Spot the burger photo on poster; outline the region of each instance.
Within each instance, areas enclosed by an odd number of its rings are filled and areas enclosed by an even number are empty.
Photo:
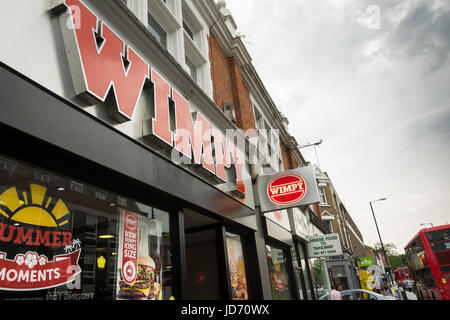
[[[155,300],[155,289],[158,289],[160,292],[159,285],[155,286],[155,264],[154,260],[150,257],[146,255],[139,255],[138,260],[138,272],[137,277],[135,282],[130,285],[121,279],[119,282],[120,290],[117,298],[120,300]]]

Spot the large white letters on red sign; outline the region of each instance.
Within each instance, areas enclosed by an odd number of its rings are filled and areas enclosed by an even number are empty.
[[[64,4],[68,12],[69,20],[73,22],[72,27],[68,29],[66,25],[62,26],[64,39],[69,57],[69,61],[76,93],[81,96],[87,95],[89,103],[94,98],[98,101],[105,102],[112,89],[114,93],[114,102],[113,112],[107,112],[120,122],[132,119],[146,82],[153,83],[154,111],[153,116],[149,123],[151,129],[149,134],[157,141],[170,148],[174,148],[196,164],[200,164],[209,172],[215,175],[224,182],[228,181],[225,168],[230,168],[232,163],[236,172],[236,179],[237,189],[245,198],[245,188],[243,182],[243,165],[245,161],[245,155],[234,144],[228,141],[199,111],[192,115],[188,101],[145,61],[79,0],[65,0]],[[175,107],[175,118],[176,128],[170,128],[171,120],[169,111],[170,99]],[[212,138],[214,138],[215,158],[213,158]],[[62,13],[61,6],[57,6],[54,12]],[[107,108],[110,108],[108,99]]]
[[[227,181],[227,177],[226,173],[225,168],[230,168],[231,164],[231,154],[229,149],[229,145],[221,132],[215,128],[212,128],[212,135],[214,139],[215,150],[216,162],[216,174],[218,178],[225,182]]]
[[[113,87],[117,106],[117,111],[128,119],[132,117],[145,82],[149,77],[149,65],[142,59],[102,22],[98,20],[94,14],[78,0],[65,0],[68,6],[77,6],[80,14],[75,17],[81,20],[73,23],[80,28],[74,28],[75,33],[85,79],[86,91],[101,101],[105,100],[111,88]],[[77,92],[80,94],[84,92]]]
[[[196,117],[194,125],[189,106],[188,101],[181,96],[175,89],[172,89],[172,98],[175,104],[177,133],[175,141],[175,148],[190,159],[194,159],[195,164],[200,164],[214,175],[215,171],[212,153],[211,138],[211,125],[200,112],[195,112]]]
[[[170,87],[169,83],[154,70],[152,70],[151,73],[152,77],[152,81],[154,85],[154,95],[155,115],[152,121],[152,134],[170,146],[174,145],[173,144],[173,135],[170,129],[169,107]]]

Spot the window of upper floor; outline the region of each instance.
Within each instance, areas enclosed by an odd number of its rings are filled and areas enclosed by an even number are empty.
[[[146,4],[148,22],[147,20],[147,26],[149,31],[155,38],[172,56],[177,57],[177,47],[179,46],[178,42],[177,31],[182,27],[179,22],[179,19],[176,15],[176,0],[149,0],[146,2],[143,0],[127,0],[130,1],[135,1],[135,10],[139,11],[144,10]]]
[[[183,28],[184,30],[192,41],[195,41],[194,37],[194,33],[191,28],[187,25],[186,21],[183,21]]]
[[[178,62],[197,84],[208,96],[212,98],[212,81],[210,72],[209,57],[209,48],[207,38],[209,32],[209,28],[198,9],[198,4],[191,1],[183,0],[121,0],[127,6],[146,27],[155,40]]]
[[[333,231],[334,233],[332,224],[331,220],[323,220],[323,222],[328,229],[329,230],[333,233]]]
[[[318,189],[319,191],[320,205],[328,205],[326,196],[325,187],[326,186],[321,186],[319,183]]]
[[[204,89],[208,89],[208,85],[211,80],[210,69],[208,57],[209,53],[209,48],[207,42],[208,27],[203,23],[201,18],[194,7],[187,1],[182,0],[182,28],[185,57],[185,64],[192,78],[198,85]]]
[[[252,103],[255,120],[255,127],[258,132],[258,148],[260,155],[264,158],[262,162],[263,167],[272,168],[276,172],[280,171],[284,169],[281,152],[279,133],[278,129],[272,129],[267,119],[263,115],[257,103],[252,99]]]
[[[148,17],[148,29],[150,32],[155,38],[163,47],[167,49],[167,33],[161,26],[153,17],[149,12]]]
[[[253,104],[253,105],[255,120],[256,129],[265,129],[265,124],[264,119],[261,113],[255,106],[255,104]]]
[[[188,68],[189,68],[189,72],[192,79],[197,82],[198,81],[198,77],[197,75],[198,71],[196,66],[195,66],[193,62],[192,63],[188,56],[185,57],[185,62]]]

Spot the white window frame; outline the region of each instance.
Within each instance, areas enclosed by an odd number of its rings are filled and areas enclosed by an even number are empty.
[[[176,3],[172,0],[167,0],[167,3],[165,3],[161,0],[149,0],[147,1],[137,0],[143,2],[147,2],[148,6],[147,11],[166,33],[167,40],[167,44],[166,48],[176,59],[178,51],[177,49],[179,41],[179,36],[177,36],[177,32],[181,27],[179,20],[176,15]],[[148,26],[148,17],[146,23],[145,25]]]
[[[194,6],[190,1],[181,1],[181,27],[183,35],[184,47],[184,60],[182,64],[187,72],[191,75],[191,69],[187,62],[188,59],[195,69],[196,79],[192,79],[209,95],[212,96],[212,83],[210,71],[209,52],[209,46],[207,42],[207,37],[209,29]],[[184,28],[184,24],[189,28],[193,35],[193,39]]]
[[[326,194],[325,188],[326,184],[323,183],[319,183],[318,186],[319,195],[320,201],[320,205],[328,205]],[[324,201],[321,200],[323,200],[324,198]],[[323,199],[322,198],[323,196]]]
[[[325,209],[322,213],[322,220],[332,233],[334,232],[333,221],[334,219],[335,221],[335,217],[330,213],[326,210]],[[328,225],[329,222],[329,227]]]
[[[167,42],[166,47],[167,51],[180,63],[184,60],[184,51],[180,52],[180,48],[182,48],[182,33],[180,29],[181,27],[177,13],[181,11],[181,5],[180,0],[166,0],[166,3],[162,0],[127,0],[126,3],[128,7],[136,16],[143,25],[148,29],[148,15],[150,14],[153,18],[166,33]],[[176,9],[180,6],[179,10]]]
[[[166,49],[168,49],[168,42],[169,34],[153,16],[149,11],[147,18],[148,17],[147,29],[149,30],[154,29],[150,27],[151,23],[150,21],[154,21],[158,28],[159,29],[161,29],[164,34],[164,43],[163,43],[157,39],[157,36],[153,35],[162,46]],[[159,32],[155,30],[155,34],[156,32],[159,36],[160,34]],[[153,33],[151,30],[150,32],[153,34]]]
[[[268,130],[264,133],[258,132],[259,136],[265,139],[266,144],[261,144],[261,141],[258,141],[258,145],[262,154],[269,159],[269,164],[272,169],[276,172],[284,170],[283,162],[281,153],[281,149],[279,137],[275,135],[271,128],[270,123],[261,111],[253,96],[250,95],[251,102],[255,119],[255,126],[256,130]]]
[[[148,15],[150,14],[154,19],[166,33],[167,42],[166,49],[185,70],[188,74],[192,74],[186,62],[186,56],[197,69],[197,83],[210,98],[213,99],[213,89],[210,71],[209,50],[209,45],[207,39],[209,32],[209,27],[203,19],[197,9],[192,0],[128,0],[126,3],[128,7],[138,18],[145,27],[148,28]],[[194,40],[192,40],[183,27],[183,17],[188,20],[186,24],[190,27],[194,34]]]
[[[255,118],[255,126],[257,130],[260,129],[265,129],[264,124],[265,122],[262,114],[256,106],[256,105],[252,100],[252,105]]]

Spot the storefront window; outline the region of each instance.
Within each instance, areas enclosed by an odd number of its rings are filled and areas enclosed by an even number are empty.
[[[294,256],[295,252],[292,252],[293,260],[293,262],[294,274],[298,290],[299,298],[300,300],[304,300],[306,299],[304,291],[305,287],[304,283],[303,272],[302,268],[299,265],[295,255]]]
[[[135,201],[81,182],[62,177],[49,171],[39,169],[5,157],[1,157],[0,178],[0,299],[78,300],[83,299],[109,300],[120,299],[160,300],[169,298],[173,295],[170,235],[168,213],[153,208]]]
[[[328,278],[328,270],[326,269],[326,265],[324,259],[320,258],[310,258],[311,272],[316,291],[319,299],[322,296],[331,292],[330,286]]]
[[[170,253],[170,237],[168,227],[168,214],[139,203],[136,203],[138,210],[132,211],[120,208],[118,209],[121,215],[119,229],[119,253],[117,278],[118,280],[117,293],[116,298],[122,300],[160,300],[169,299],[172,295],[172,269]]]
[[[310,284],[310,276],[308,270],[307,261],[305,253],[305,245],[301,243],[297,243],[298,248],[300,265],[298,267],[298,272],[302,274],[297,275],[300,281],[302,277],[305,289],[306,296],[303,299],[302,296],[304,294],[300,294],[301,299],[310,300],[312,299],[313,295]]]
[[[296,234],[305,239],[309,239],[308,227],[310,223],[309,220],[309,216],[300,209],[298,208],[293,208],[292,212],[293,216],[294,225]]]
[[[287,264],[287,259],[282,249],[281,249],[266,245],[266,253],[268,261],[270,277],[272,288],[272,295],[274,300],[291,300],[292,298],[289,286],[289,275],[288,277],[286,262]]]
[[[348,290],[349,288],[346,271],[345,270],[345,266],[343,265],[339,265],[335,266],[331,266],[330,268],[331,270],[331,274],[333,278],[332,281],[338,290],[342,291],[343,290]]]
[[[248,300],[248,291],[246,273],[242,243],[239,235],[234,234],[226,232],[227,252],[228,258],[232,295],[232,300]]]

